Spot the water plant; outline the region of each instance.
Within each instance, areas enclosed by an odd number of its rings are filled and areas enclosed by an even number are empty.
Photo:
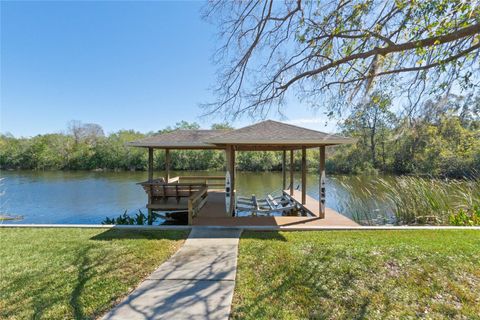
[[[342,181],[339,182],[348,192],[342,204],[342,209],[352,214],[353,218],[363,224],[382,224],[393,218],[393,223],[400,225],[430,224],[437,225],[453,224],[458,225],[471,225],[477,223],[477,213],[480,206],[480,179],[464,180],[456,180],[425,178],[410,176],[404,176],[388,178],[374,176],[366,177],[359,177],[359,181],[353,186]]]
[[[449,222],[451,225],[462,226],[475,226],[480,225],[480,206],[475,205],[472,211],[471,212],[461,209],[455,214],[451,214],[449,218]]]
[[[128,214],[126,209],[123,214],[115,218],[112,218],[106,217],[102,224],[107,224],[108,225],[112,224],[123,225],[143,225],[147,224],[148,220],[148,217],[139,209],[137,214],[134,215],[136,216],[131,216]],[[154,215],[153,218],[152,222],[156,221],[157,216]]]

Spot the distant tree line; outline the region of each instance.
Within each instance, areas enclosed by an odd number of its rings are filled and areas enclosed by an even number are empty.
[[[386,172],[400,174],[424,174],[437,176],[462,177],[480,172],[480,99],[476,97],[451,97],[425,103],[420,113],[397,116],[391,110],[391,98],[381,93],[375,93],[371,97],[370,101],[354,108],[341,126],[342,134],[357,138],[356,144],[327,148],[327,169],[329,173]],[[121,130],[106,136],[99,125],[73,121],[69,123],[67,132],[39,135],[29,138],[17,138],[7,134],[0,135],[0,169],[65,170],[147,170],[147,151],[142,148],[127,147],[125,143],[151,135],[179,129],[199,129],[199,124],[183,121],[160,131],[145,134],[131,130]],[[225,164],[223,152],[214,150],[197,151],[193,150],[171,151],[171,169],[176,170],[222,170]],[[237,170],[256,171],[281,170],[281,152],[239,152],[237,156]],[[318,158],[318,149],[313,149],[307,152],[307,160],[312,171],[317,168]],[[154,161],[156,170],[164,170],[164,152],[158,149],[155,153]],[[295,168],[300,169],[300,151],[295,154]],[[214,124],[213,129],[231,128],[228,124]]]
[[[449,96],[433,100],[427,100],[420,108],[416,108],[414,112],[402,112],[400,116],[391,111],[392,103],[391,98],[382,93],[374,92],[368,102],[357,106],[343,123],[342,130],[344,134],[358,139],[356,144],[337,147],[329,161],[331,171],[348,173],[373,170],[401,174],[423,174],[435,176],[460,177],[473,175],[477,176],[480,172],[480,96],[471,94],[467,96]]]

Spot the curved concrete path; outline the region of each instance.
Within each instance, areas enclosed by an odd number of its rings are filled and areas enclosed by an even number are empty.
[[[193,228],[183,247],[156,270],[136,289],[121,303],[105,315],[103,319],[220,319],[228,319],[235,285],[238,245],[241,229],[223,229]]]

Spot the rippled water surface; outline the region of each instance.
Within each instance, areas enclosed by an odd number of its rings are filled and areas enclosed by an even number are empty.
[[[147,172],[84,172],[44,171],[2,171],[0,185],[2,194],[0,198],[0,214],[20,215],[25,218],[20,221],[3,221],[2,223],[75,223],[95,224],[100,223],[107,216],[112,217],[121,214],[126,210],[131,213],[136,212],[140,209],[146,212],[145,207],[147,198],[142,188],[135,183],[146,180]],[[352,196],[367,177],[361,178],[357,176],[327,175],[327,206],[347,216],[359,220],[357,211],[367,212],[368,219],[375,219],[374,224],[392,223],[389,219],[389,209],[376,199],[376,194],[372,195],[372,206],[367,205],[368,209],[352,207]],[[280,172],[237,172],[237,190],[240,195],[247,196],[254,194],[263,199],[267,194],[280,195],[282,186],[282,176]],[[318,175],[314,173],[307,175],[307,193],[317,199],[319,194]],[[184,172],[172,172],[171,176],[204,175],[223,175],[223,172]],[[300,175],[296,174],[295,179],[295,188],[300,184]],[[163,172],[157,172],[155,176],[161,176]],[[384,175],[384,179],[393,178]]]

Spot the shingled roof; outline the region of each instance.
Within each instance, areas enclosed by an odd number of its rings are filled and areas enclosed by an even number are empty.
[[[337,135],[330,134],[301,127],[272,120],[267,120],[262,122],[218,135],[207,140],[206,142],[213,144],[260,145],[332,145],[350,143],[354,142],[355,140]]]
[[[356,140],[337,135],[321,132],[271,120],[268,120],[239,129],[233,130],[178,130],[145,138],[134,142],[128,143],[129,146],[144,147],[182,149],[222,149],[227,145],[234,145],[238,146],[238,150],[260,149],[265,150],[274,150],[279,148],[288,149],[295,149],[303,146],[310,147],[326,145],[333,145],[353,143]]]
[[[219,147],[206,142],[205,141],[219,135],[226,133],[227,130],[177,130],[166,133],[164,133],[148,137],[135,141],[127,143],[128,146],[141,147],[165,148],[188,149],[218,149]]]

